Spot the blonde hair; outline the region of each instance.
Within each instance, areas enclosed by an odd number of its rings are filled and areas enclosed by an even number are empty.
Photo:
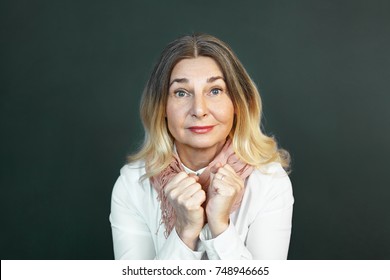
[[[173,68],[180,60],[188,58],[195,58],[199,56],[209,57],[215,60],[220,67],[225,79],[228,91],[236,112],[234,124],[229,136],[232,140],[232,145],[237,156],[246,163],[259,168],[270,162],[280,162],[285,169],[289,168],[290,160],[288,152],[279,148],[274,138],[266,135],[261,130],[262,102],[256,86],[234,53],[226,43],[210,35],[204,34],[195,34],[181,37],[170,43],[163,51],[144,89],[140,106],[140,112],[145,132],[144,142],[140,150],[128,158],[130,162],[142,159],[146,160],[146,168],[147,172],[143,177],[148,178],[158,174],[170,164],[172,158],[174,139],[170,134],[166,122],[165,115],[169,86],[170,76]]]

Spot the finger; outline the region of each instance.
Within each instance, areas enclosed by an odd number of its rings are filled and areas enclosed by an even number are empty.
[[[218,194],[219,192],[220,194],[219,189],[230,188],[230,187],[234,189],[236,193],[237,192],[240,192],[244,186],[244,184],[241,178],[235,174],[230,173],[230,171],[226,172],[224,172],[221,167],[219,172],[215,175],[215,179],[213,182],[213,187]]]
[[[167,196],[168,194],[172,197],[173,196],[174,197],[178,194],[182,193],[184,191],[183,190],[196,183],[196,178],[188,176],[184,176],[180,181],[174,180],[176,181],[168,184],[167,185],[164,191],[164,192]]]
[[[234,176],[236,176],[229,171],[223,169],[223,167],[222,166],[214,176],[214,179],[218,181],[224,182],[226,183],[234,181]]]
[[[213,187],[213,191],[217,194],[223,196],[231,197],[236,195],[238,191],[238,188],[235,187],[235,184],[228,184],[225,182],[218,180],[219,181],[215,181]]]
[[[223,165],[219,162],[216,163],[210,167],[210,182],[213,182],[216,174],[218,171],[222,166]]]
[[[230,165],[226,164],[218,170],[219,176],[219,178],[223,181],[227,180],[228,178],[232,180],[229,181],[234,181],[241,185],[242,181],[241,177],[240,177]]]
[[[201,206],[201,205],[206,199],[206,195],[204,190],[202,189],[198,189],[198,190],[194,192],[183,201],[183,205],[192,205]],[[184,195],[183,193],[183,197],[185,197]]]
[[[202,203],[206,201],[206,194],[204,190],[202,189],[198,191],[192,195],[192,198],[196,201],[201,205]]]
[[[202,190],[202,186],[198,183],[195,183],[188,186],[189,187],[184,188],[181,190],[181,194],[186,198],[190,198],[192,196],[197,192],[201,190]]]
[[[188,176],[194,178],[197,182],[199,179],[199,178],[195,173],[192,173],[188,174]]]
[[[217,163],[210,167],[210,172],[214,174],[218,172],[219,168],[223,167],[221,166],[223,165],[219,162],[217,162]]]
[[[211,176],[212,181],[211,188],[209,188],[210,193],[219,194],[227,196],[231,196],[241,191],[244,186],[244,184],[242,180],[234,170],[228,163],[222,166],[219,162],[219,165],[213,165],[214,170],[219,166],[217,172]]]
[[[168,190],[175,187],[176,183],[177,184],[184,179],[188,177],[187,173],[185,172],[180,172],[172,178],[171,181],[168,182],[165,188],[167,190]]]
[[[200,188],[195,191],[189,192],[184,193],[178,196],[177,201],[178,205],[182,207],[187,210],[194,210],[199,209],[199,208],[205,200],[206,198],[205,192]],[[191,189],[195,189],[193,186]]]
[[[233,167],[226,163],[227,164],[223,165],[223,167],[224,169],[233,173],[236,174],[235,169],[234,171]]]
[[[219,167],[218,173],[222,173],[220,174],[231,177],[238,176],[238,175],[235,171],[230,165],[226,164],[225,165],[220,168]]]

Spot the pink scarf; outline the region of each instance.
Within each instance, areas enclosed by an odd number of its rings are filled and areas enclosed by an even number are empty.
[[[169,202],[163,191],[167,183],[178,173],[184,171],[183,166],[177,154],[174,152],[172,162],[160,174],[153,176],[150,180],[152,185],[158,193],[158,198],[161,202],[160,208],[162,213],[161,224],[164,223],[166,228],[165,236],[168,237],[174,226],[176,219],[175,210]],[[244,181],[253,171],[253,167],[241,161],[235,154],[230,140],[227,141],[219,154],[215,158],[206,168],[199,177],[199,182],[207,195],[207,190],[210,184],[210,167],[218,163],[225,164],[229,164]],[[233,212],[240,206],[244,193],[244,189],[238,196],[230,211]]]

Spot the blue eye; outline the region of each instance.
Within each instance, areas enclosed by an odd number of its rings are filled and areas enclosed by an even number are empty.
[[[221,90],[217,88],[213,89],[211,91],[212,96],[213,95],[217,95],[221,93]]]
[[[187,93],[185,91],[179,90],[175,92],[175,96],[178,97],[183,97],[187,96]]]

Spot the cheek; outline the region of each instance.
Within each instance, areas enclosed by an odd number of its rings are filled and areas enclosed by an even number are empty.
[[[177,134],[174,132],[179,129],[183,118],[180,114],[180,111],[176,108],[173,106],[169,106],[169,103],[166,110],[166,116],[168,129],[173,135]]]
[[[228,104],[224,104],[224,106],[218,106],[218,108],[215,112],[215,116],[219,119],[219,121],[224,123],[229,124],[233,122],[235,111],[233,105],[230,103],[226,103]]]
[[[167,102],[165,117],[167,118],[168,124],[172,122],[175,118],[175,114],[176,110],[172,103],[168,100],[168,104]]]

